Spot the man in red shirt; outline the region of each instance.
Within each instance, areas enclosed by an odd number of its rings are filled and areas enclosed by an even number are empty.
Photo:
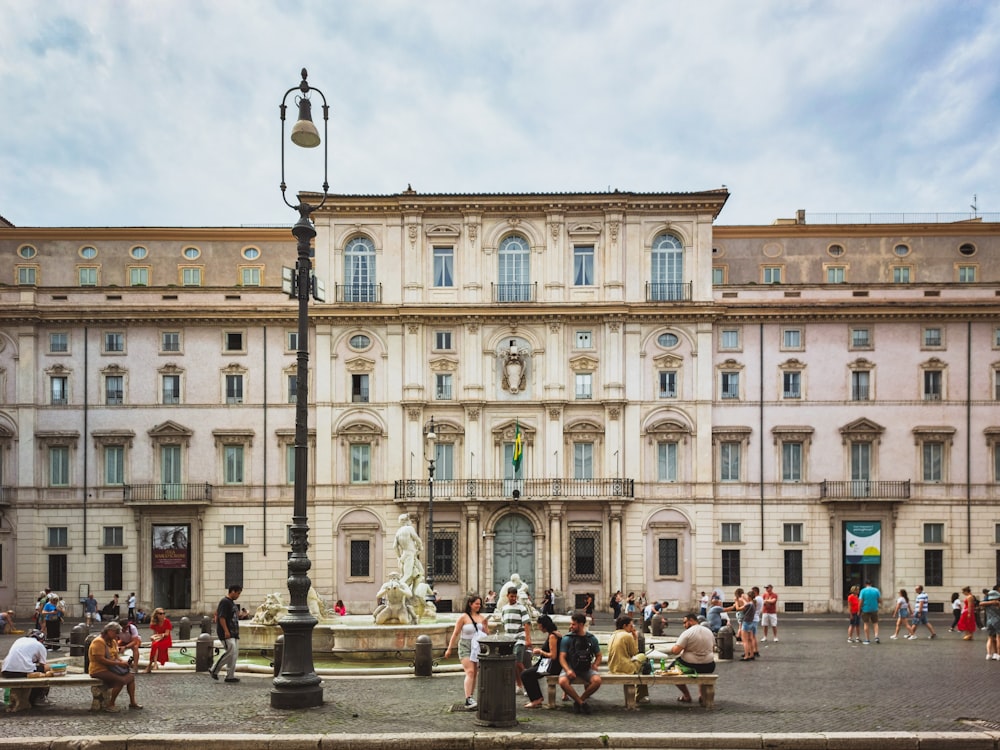
[[[761,642],[767,642],[768,626],[773,627],[773,642],[778,642],[777,611],[777,606],[778,596],[773,590],[773,586],[769,584],[765,587],[765,591],[763,597],[763,603],[761,621],[763,632]]]

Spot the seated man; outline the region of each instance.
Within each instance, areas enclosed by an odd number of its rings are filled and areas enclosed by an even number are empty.
[[[46,660],[47,653],[44,645],[45,635],[41,630],[34,629],[29,634],[15,640],[12,644],[0,668],[0,674],[4,678],[23,678],[28,677],[29,673],[39,672],[51,675],[48,671]],[[29,702],[31,706],[43,705],[48,704],[48,688],[32,688],[29,694]],[[17,710],[15,706],[12,710]]]
[[[132,655],[129,659],[129,665],[133,672],[138,672],[139,654],[139,650],[141,643],[141,638],[137,628],[133,621],[129,620],[122,626],[118,636],[118,650],[120,654],[128,650],[132,650]]]
[[[0,612],[0,634],[5,635],[15,634],[14,617],[13,609],[5,612]]]
[[[559,648],[559,657],[562,670],[559,679],[559,684],[563,690],[574,702],[574,712],[579,713],[591,714],[590,706],[585,702],[601,686],[601,679],[596,670],[601,662],[602,656],[597,638],[587,632],[587,617],[585,613],[578,611],[571,616],[570,634],[563,636]],[[583,680],[586,689],[582,695],[577,695],[570,682],[578,677]]]
[[[608,668],[610,674],[627,674],[632,675],[639,674],[643,663],[647,658],[645,654],[640,654],[638,650],[638,634],[631,616],[623,614],[616,619],[616,630],[612,635],[608,644]],[[649,703],[648,685],[639,685],[636,689],[636,699],[638,703]]]
[[[684,630],[671,648],[671,653],[679,655],[673,664],[673,668],[688,674],[707,674],[715,671],[714,650],[714,636],[708,628],[699,626],[697,614],[689,613],[684,616],[683,623]],[[683,703],[690,703],[692,699],[687,686],[679,683],[678,688],[682,694],[677,700]],[[704,697],[700,694],[699,703],[704,704]]]

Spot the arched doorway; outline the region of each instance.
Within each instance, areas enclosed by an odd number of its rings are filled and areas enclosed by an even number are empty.
[[[534,540],[534,529],[530,520],[522,514],[512,513],[499,520],[494,527],[493,579],[492,588],[497,590],[510,579],[513,573],[518,573],[523,581],[527,583],[532,596],[535,597]]]

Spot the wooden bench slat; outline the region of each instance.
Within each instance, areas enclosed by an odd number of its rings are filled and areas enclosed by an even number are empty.
[[[700,701],[706,709],[714,708],[715,684],[720,675],[716,674],[676,675],[677,674],[639,675],[613,674],[598,671],[603,686],[619,684],[623,686],[626,708],[631,710],[636,708],[635,692],[638,685],[697,685],[699,689]],[[547,675],[548,697],[547,708],[555,708],[556,703],[555,698],[560,675]],[[570,681],[575,684],[583,684],[583,680],[577,677]]]

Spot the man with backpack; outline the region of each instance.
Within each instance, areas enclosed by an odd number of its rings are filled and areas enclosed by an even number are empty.
[[[558,681],[563,690],[574,702],[574,712],[579,713],[590,714],[591,710],[587,700],[601,686],[601,679],[597,672],[602,656],[597,638],[587,632],[587,616],[582,612],[573,612],[570,624],[570,633],[562,638],[559,648],[559,657],[562,670]],[[571,685],[572,681],[578,678],[584,682],[585,689],[582,695],[578,695]]]

